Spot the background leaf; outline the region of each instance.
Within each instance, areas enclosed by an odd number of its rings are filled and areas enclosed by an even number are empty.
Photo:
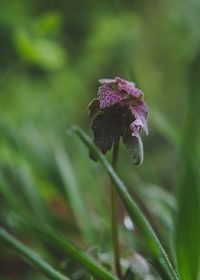
[[[199,151],[200,135],[199,125],[196,124],[196,119],[198,118],[199,114],[200,95],[198,90],[200,85],[199,83],[200,57],[198,53],[191,68],[190,79],[191,84],[190,86],[193,93],[192,97],[188,98],[188,104],[190,104],[186,121],[185,131],[182,143],[182,164],[181,166],[182,170],[180,179],[178,202],[179,204],[176,222],[175,235],[175,243],[177,262],[181,279],[183,280],[192,279],[197,280],[200,272],[200,178],[199,174],[200,167],[198,153]]]

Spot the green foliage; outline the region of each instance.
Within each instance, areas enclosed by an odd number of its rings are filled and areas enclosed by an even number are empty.
[[[200,137],[199,127],[196,127],[195,123],[199,115],[199,86],[200,86],[198,74],[200,69],[200,58],[198,54],[193,64],[192,63],[190,78],[191,83],[190,88],[194,95],[187,101],[190,105],[188,112],[184,136],[182,142],[182,163],[181,167],[182,169],[180,181],[178,201],[179,204],[176,223],[175,246],[176,250],[177,262],[179,269],[181,279],[185,280],[188,279],[198,279],[200,268],[200,221],[199,217],[200,211],[200,187],[199,164],[199,158],[198,153]],[[190,130],[192,131],[191,135],[187,132]]]
[[[195,0],[171,1],[157,1],[140,3],[140,1],[51,1],[41,0],[1,1],[0,16],[0,50],[1,54],[0,73],[1,100],[0,139],[0,215],[1,225],[7,228],[46,259],[63,274],[74,280],[88,280],[88,274],[82,265],[59,246],[45,243],[38,231],[30,232],[22,222],[46,225],[65,240],[70,237],[74,243],[89,255],[111,270],[113,261],[111,250],[109,188],[109,180],[102,166],[89,160],[84,148],[76,138],[66,137],[65,130],[74,122],[85,129],[89,129],[87,107],[90,100],[96,96],[98,85],[97,79],[119,76],[135,82],[144,92],[149,109],[149,136],[143,138],[145,157],[143,165],[134,167],[126,153],[125,148],[121,145],[117,174],[123,178],[130,194],[136,201],[147,217],[164,247],[172,263],[175,263],[181,280],[196,280],[199,276],[199,242],[199,215],[199,161],[200,157],[199,122],[199,48],[200,2]],[[123,274],[139,277],[132,269],[129,257],[139,253],[149,265],[149,272],[140,278],[168,279],[164,270],[151,254],[142,236],[129,221],[127,226],[127,216],[121,203],[118,209],[119,213],[121,258]],[[28,280],[47,278],[23,263],[0,242],[0,278]],[[17,268],[14,275],[12,267],[17,265]],[[133,159],[138,162],[142,159]]]
[[[45,38],[30,38],[28,34],[26,32],[20,31],[15,35],[15,39],[16,49],[20,57],[24,62],[35,65],[48,70],[53,70],[61,68],[63,68],[66,59],[64,51],[57,43]]]
[[[33,229],[38,233],[43,240],[49,242],[47,243],[53,244],[54,247],[75,259],[78,262],[93,276],[103,280],[115,280],[116,278],[108,271],[102,266],[101,265],[97,263],[97,261],[90,256],[85,253],[80,251],[80,249],[78,249],[65,238],[58,233],[54,230],[53,233],[50,229],[46,228],[46,229],[41,227],[40,229],[39,227],[32,225]]]
[[[22,256],[28,261],[43,272],[49,279],[54,280],[67,280],[68,278],[57,271],[55,270],[39,256],[34,252],[17,240],[12,236],[5,230],[1,227],[0,228],[0,239],[4,242],[8,244],[11,248],[17,252]]]
[[[79,188],[79,186],[68,156],[66,152],[58,142],[54,142],[53,147],[55,158],[61,177],[63,181],[63,187],[65,196],[68,201],[69,198],[69,202],[71,207],[72,208],[75,215],[78,223],[82,231],[83,235],[88,242],[88,243],[93,242],[94,242],[95,238],[94,239],[94,234],[91,228],[91,224],[88,222],[87,211],[83,200],[81,196],[81,191]]]
[[[127,210],[133,223],[137,226],[145,241],[147,246],[149,249],[153,257],[156,257],[160,263],[164,266],[167,272],[170,276],[170,279],[178,279],[177,275],[173,268],[172,264],[170,262],[166,253],[154,231],[149,223],[146,219],[142,212],[134,201],[128,193],[124,184],[115,172],[109,163],[101,153],[95,146],[91,139],[79,128],[74,126],[72,129],[80,138],[88,148],[94,152],[101,162],[104,167],[108,173],[116,188],[123,202],[123,203]]]

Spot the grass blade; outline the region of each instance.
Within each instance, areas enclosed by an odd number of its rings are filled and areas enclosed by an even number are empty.
[[[166,137],[174,146],[175,144],[177,148],[180,147],[181,141],[179,140],[181,140],[177,131],[165,117],[161,112],[154,108],[155,109],[151,109],[151,119],[156,127],[160,133]]]
[[[48,217],[47,211],[46,211],[44,202],[43,201],[37,188],[35,184],[35,182],[30,166],[26,161],[22,159],[19,163],[20,164],[16,167],[17,175],[18,175],[21,182],[20,186],[26,198],[27,203],[32,210],[34,214],[38,219],[47,221]]]
[[[114,171],[112,167],[107,160],[100,151],[94,144],[90,137],[82,130],[76,126],[73,126],[71,130],[75,132],[80,138],[86,146],[94,152],[108,173],[120,196],[133,222],[137,227],[144,239],[151,253],[159,262],[163,267],[168,274],[171,279],[179,279],[167,255],[158,238],[150,224],[145,217],[142,212],[134,201],[129,194],[124,184],[117,174]]]
[[[70,279],[60,273],[54,269],[38,255],[16,239],[11,235],[4,229],[0,226],[0,239],[1,241],[6,243],[7,244],[22,257],[41,271],[45,275],[50,279],[55,280],[68,280]]]
[[[199,164],[199,160],[198,156],[200,139],[199,120],[199,111],[200,97],[199,93],[200,83],[199,77],[200,65],[200,54],[198,54],[191,68],[190,79],[190,90],[188,93],[188,112],[186,122],[185,132],[182,138],[182,169],[178,200],[178,212],[175,229],[175,243],[177,263],[179,271],[180,277],[182,280],[186,280],[190,279],[195,280],[199,279],[200,267],[200,187]]]
[[[56,230],[52,231],[48,228],[43,226],[38,227],[38,226],[32,224],[32,225],[29,224],[33,230],[37,232],[44,241],[48,242],[51,246],[55,246],[56,249],[70,256],[71,257],[83,266],[90,274],[99,279],[104,280],[117,280],[117,278],[109,272],[94,259],[90,256],[78,249],[70,242],[65,238],[55,231]]]
[[[198,275],[200,268],[200,219],[199,215],[200,211],[200,182],[199,178],[197,165],[191,157],[186,157],[185,155],[182,166],[181,178],[178,201],[178,211],[176,219],[175,234],[175,244],[177,263],[180,276],[182,280],[194,279],[195,280],[199,279]]]
[[[74,213],[79,226],[84,236],[89,244],[93,241],[95,240],[91,226],[88,219],[87,210],[84,205],[83,201],[79,187],[74,171],[67,154],[66,152],[60,143],[56,142],[54,145],[53,149],[58,170],[62,179],[65,196],[67,198]]]

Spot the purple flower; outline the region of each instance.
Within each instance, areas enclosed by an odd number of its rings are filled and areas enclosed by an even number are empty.
[[[146,105],[143,100],[140,101],[138,101],[135,105],[129,106],[130,109],[135,118],[135,119],[131,124],[130,126],[132,131],[133,131],[132,135],[137,137],[141,129],[148,135],[148,128],[147,124],[148,114],[148,110]]]
[[[89,115],[92,119],[93,117],[92,128],[94,135],[94,143],[105,153],[110,150],[114,142],[122,136],[123,141],[129,150],[131,146],[136,145],[136,143],[141,143],[140,136],[141,129],[148,135],[148,125],[147,127],[148,111],[147,106],[143,100],[144,96],[142,91],[136,87],[134,83],[117,77],[114,79],[103,79],[99,80],[100,84],[101,84],[98,91],[98,95],[89,105]]]
[[[123,96],[119,90],[114,90],[110,87],[107,85],[102,85],[99,89],[98,96],[99,94],[100,108],[101,109],[103,109],[119,103],[120,104],[124,104],[122,103],[123,99]]]
[[[112,106],[116,104],[123,106],[127,106],[133,115],[134,119],[130,126],[132,133],[132,135],[137,137],[142,129],[148,136],[148,129],[147,125],[148,111],[147,107],[143,100],[143,92],[135,87],[134,83],[122,79],[118,77],[114,79],[103,79],[99,80],[101,85],[99,89],[98,93],[100,104],[100,109],[104,109]]]

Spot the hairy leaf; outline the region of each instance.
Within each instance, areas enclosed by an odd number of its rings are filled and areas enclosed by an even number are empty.
[[[135,165],[139,165],[142,164],[144,156],[143,148],[143,144],[142,140],[140,136],[136,137],[131,136],[133,135],[126,135],[123,137],[123,141],[126,147],[129,154]]]

